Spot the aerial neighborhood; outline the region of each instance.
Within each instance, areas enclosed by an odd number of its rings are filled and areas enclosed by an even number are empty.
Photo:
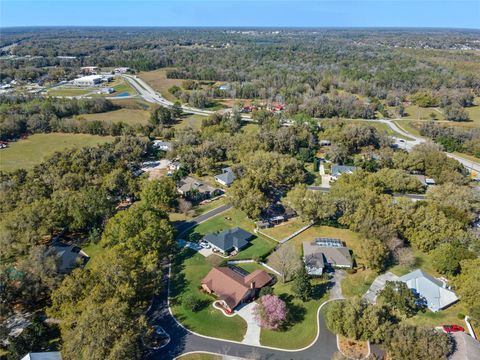
[[[0,191],[0,287],[1,359],[43,360],[158,359],[201,360],[238,359],[290,359],[479,360],[480,350],[480,37],[475,30],[262,28],[166,28],[158,27],[14,28],[0,28]]]

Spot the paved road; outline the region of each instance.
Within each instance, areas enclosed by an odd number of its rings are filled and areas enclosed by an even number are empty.
[[[256,355],[255,359],[262,360],[330,360],[333,353],[337,351],[336,340],[336,336],[328,331],[321,316],[319,318],[319,336],[312,346],[306,349],[299,351],[284,351],[255,346],[246,345],[240,343],[208,338],[191,333],[178,324],[168,310],[167,299],[167,286],[168,276],[164,276],[162,285],[163,291],[159,297],[154,299],[150,312],[147,315],[153,324],[157,324],[161,326],[169,333],[171,340],[169,344],[164,348],[149,355],[147,359],[158,360],[168,360],[173,359],[183,353],[197,351],[202,351],[246,358]]]
[[[398,198],[402,197],[411,199],[413,201],[423,200],[427,197],[423,194],[408,194],[394,193],[393,196]],[[309,186],[307,187],[309,190],[316,191],[326,192],[330,191],[330,188],[318,186]]]
[[[191,228],[211,218],[216,216],[225,211],[229,210],[233,206],[229,204],[224,204],[210,211],[196,217],[189,221],[184,222],[177,226],[176,229],[179,236]]]

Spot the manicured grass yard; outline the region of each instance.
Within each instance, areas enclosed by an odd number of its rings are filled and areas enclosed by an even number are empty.
[[[372,271],[373,270],[360,270],[354,274],[349,274],[343,279],[341,283],[342,293],[344,297],[355,297],[353,296],[361,297],[365,294],[374,280],[378,274]]]
[[[189,354],[181,356],[176,359],[180,360],[222,360],[222,356],[218,355],[211,354],[205,353],[191,353],[193,354]]]
[[[5,171],[13,171],[21,168],[30,169],[43,161],[57,151],[73,147],[93,146],[114,140],[112,136],[100,136],[85,134],[50,133],[48,134],[35,134],[30,136],[26,139],[10,143],[8,148],[0,150],[0,170]]]
[[[87,268],[91,267],[93,263],[102,257],[105,252],[106,249],[102,247],[99,244],[91,243],[81,249],[90,257],[90,259],[87,264],[86,267]]]
[[[272,228],[264,229],[260,230],[265,234],[268,235],[279,241],[287,237],[300,229],[308,224],[308,222],[302,220],[298,217],[297,217],[278,225]]]
[[[148,124],[148,120],[150,115],[149,111],[143,110],[139,110],[123,108],[116,110],[101,113],[87,114],[78,115],[74,118],[78,119],[95,120],[101,121],[122,122],[132,126],[139,125],[144,125]]]
[[[291,290],[291,283],[284,284],[277,282],[274,286],[274,293],[286,301],[288,310],[292,317],[290,325],[284,330],[274,331],[263,329],[261,331],[260,341],[262,345],[287,349],[296,349],[304,347],[310,344],[315,338],[318,330],[317,323],[317,312],[320,305],[328,299],[328,295],[324,293],[324,289],[325,281],[318,279],[311,280],[316,290],[316,294],[313,299],[306,302],[294,297]]]
[[[211,232],[221,231],[230,228],[239,227],[253,234],[254,226],[253,221],[249,219],[244,212],[236,209],[231,209],[205,222],[198,225],[183,236],[186,238],[202,237]],[[250,241],[251,245],[234,256],[230,259],[250,259],[254,257],[267,255],[275,247],[276,242],[261,236],[259,236]]]
[[[219,265],[220,258],[216,256],[211,256],[207,258],[191,250],[183,250],[177,257],[174,265],[172,269],[171,298],[172,310],[174,314],[181,323],[188,328],[194,331],[204,335],[238,341],[241,341],[246,331],[247,324],[243,319],[238,316],[232,317],[226,317],[218,310],[211,305],[214,300],[213,297],[200,291],[201,281],[214,266]],[[194,296],[204,301],[205,305],[199,312],[193,312],[182,305],[182,299],[187,296]]]

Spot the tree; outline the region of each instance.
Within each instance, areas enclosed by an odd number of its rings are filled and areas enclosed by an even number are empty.
[[[454,280],[457,293],[462,300],[462,303],[466,305],[470,316],[477,318],[480,318],[480,304],[479,300],[480,288],[480,272],[477,270],[480,269],[480,257],[475,259],[469,259],[461,261],[460,264],[461,272]]]
[[[274,295],[265,295],[260,298],[258,303],[254,308],[253,312],[256,320],[259,326],[271,330],[278,330],[284,323],[286,319],[287,315],[287,311],[285,302],[281,300],[281,299]]]
[[[302,184],[303,185],[296,185],[292,190],[288,192],[284,200],[284,202],[294,209],[304,219],[316,222],[334,217],[337,209],[334,201],[327,194],[317,191],[308,190],[306,186]]]
[[[307,301],[311,298],[313,290],[311,282],[308,274],[304,266],[300,266],[296,273],[293,281],[292,288],[293,292],[303,301]]]
[[[461,106],[457,105],[448,105],[448,106],[444,108],[444,112],[445,116],[446,119],[452,121],[468,121],[470,120],[469,115]]]
[[[432,264],[435,269],[442,274],[449,275],[456,275],[460,270],[460,264],[462,260],[470,259],[474,259],[476,258],[475,254],[469,251],[464,245],[457,241],[454,242],[441,244],[431,252]]]
[[[365,239],[361,244],[361,250],[363,257],[366,261],[368,267],[376,271],[380,271],[384,269],[386,265],[389,256],[388,251],[385,245],[382,241],[375,239]]]
[[[169,177],[162,177],[157,180],[148,181],[143,187],[142,191],[140,195],[143,204],[148,207],[157,210],[164,211],[168,211],[174,208],[178,197],[178,193],[175,182]]]
[[[273,253],[270,257],[268,262],[270,266],[276,269],[281,275],[283,283],[290,280],[291,277],[300,266],[302,266],[299,256],[294,246],[294,245],[288,243],[282,245],[277,249]]]
[[[172,113],[170,109],[167,108],[162,106],[157,106],[159,107],[156,107],[151,111],[149,120],[151,124],[155,126],[162,125],[167,125],[172,123],[173,119]]]
[[[385,342],[389,354],[393,359],[412,360],[446,360],[452,349],[452,345],[449,335],[442,332],[439,332],[434,329],[423,328],[415,326],[399,324],[394,326],[387,332]]]
[[[39,318],[34,318],[32,322],[17,336],[8,338],[9,344],[7,349],[8,353],[6,358],[9,360],[17,360],[23,358],[28,352],[40,352],[57,350],[51,342],[52,338],[58,335],[54,328],[51,328],[43,323]]]
[[[408,287],[404,282],[387,281],[385,287],[378,293],[377,297],[380,301],[380,303],[386,306],[394,315],[402,317],[411,317],[421,310],[425,308],[414,293]]]
[[[181,213],[186,214],[192,209],[192,203],[182,198],[178,199],[178,208]]]
[[[180,102],[176,101],[172,106],[171,109],[171,113],[174,118],[178,118],[182,115],[183,111]]]
[[[268,201],[263,192],[254,185],[252,179],[248,177],[244,177],[234,182],[229,191],[228,196],[232,205],[237,208],[245,212],[251,219],[258,219],[262,211],[268,204]]]

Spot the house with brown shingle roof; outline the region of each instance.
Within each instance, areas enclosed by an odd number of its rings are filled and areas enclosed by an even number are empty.
[[[201,286],[207,293],[214,294],[223,304],[229,311],[233,311],[238,305],[248,302],[255,298],[261,288],[271,283],[273,279],[269,274],[262,270],[256,270],[250,274],[246,275],[229,267],[218,267],[212,269],[202,281]]]

